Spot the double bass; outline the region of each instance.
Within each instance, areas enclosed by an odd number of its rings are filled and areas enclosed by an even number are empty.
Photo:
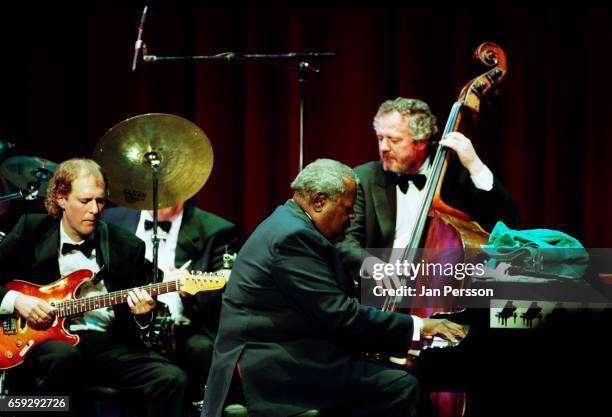
[[[474,261],[472,257],[480,246],[487,243],[489,234],[466,213],[450,205],[443,201],[441,192],[450,157],[448,149],[438,144],[433,153],[432,165],[423,192],[424,196],[410,240],[402,255],[402,261],[411,264],[437,264],[452,265]],[[473,121],[478,116],[482,99],[489,93],[494,91],[507,73],[506,55],[500,47],[488,41],[478,46],[473,56],[488,69],[467,83],[461,91],[457,100],[453,105],[443,132],[443,137],[450,132],[462,130],[463,122],[468,118]],[[418,291],[411,301],[410,314],[424,318],[445,314],[460,312],[463,308],[454,306],[453,296],[420,296]],[[466,405],[466,393],[435,392],[430,395],[440,417],[463,416]],[[448,285],[448,280],[438,279],[434,276],[422,274],[416,277],[412,286],[418,289],[426,287],[434,294],[444,294],[443,286]],[[387,297],[382,309],[389,311],[399,311],[399,304],[404,301],[402,297]],[[469,287],[471,279],[467,278],[460,280],[453,280],[453,285],[458,289]],[[407,282],[405,277],[400,277],[400,284],[404,286]]]

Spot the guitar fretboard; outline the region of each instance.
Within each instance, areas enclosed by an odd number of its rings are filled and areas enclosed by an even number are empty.
[[[102,295],[80,299],[67,300],[56,303],[56,316],[60,318],[78,314],[89,311],[112,306],[127,302],[128,292],[134,289],[126,289]],[[164,282],[143,286],[137,288],[146,290],[152,296],[154,296],[166,293],[180,290],[179,280]]]

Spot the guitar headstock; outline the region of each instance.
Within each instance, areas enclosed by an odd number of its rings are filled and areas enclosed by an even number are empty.
[[[206,291],[211,291],[221,289],[225,286],[228,280],[225,274],[216,272],[208,273],[196,272],[198,273],[190,273],[178,278],[180,291],[194,295],[199,292]]]

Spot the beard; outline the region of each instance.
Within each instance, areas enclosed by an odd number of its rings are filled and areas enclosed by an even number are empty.
[[[407,174],[415,172],[418,168],[417,165],[417,161],[415,160],[410,161],[404,165],[400,164],[397,160],[388,160],[388,163],[382,160],[383,170],[389,172],[401,174]]]

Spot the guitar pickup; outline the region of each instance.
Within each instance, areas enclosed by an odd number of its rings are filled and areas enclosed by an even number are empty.
[[[2,320],[2,325],[3,333],[6,335],[13,335],[17,334],[17,320],[14,316],[10,315],[9,315],[2,317],[1,322]]]

